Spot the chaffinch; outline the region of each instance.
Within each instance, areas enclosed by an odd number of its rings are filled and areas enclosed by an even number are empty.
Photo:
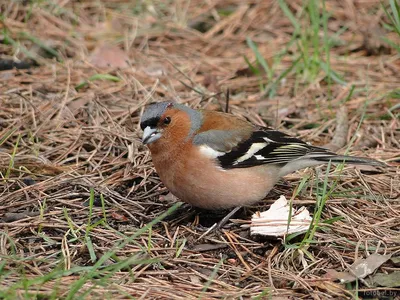
[[[215,209],[235,207],[252,204],[264,198],[282,176],[303,168],[331,162],[338,163],[366,164],[377,166],[385,165],[375,160],[350,156],[338,155],[323,148],[313,146],[276,130],[254,125],[231,114],[205,110],[196,110],[175,102],[161,102],[148,105],[142,116],[140,125],[143,132],[143,143],[149,147],[155,168],[162,182],[174,195],[183,201],[200,208]]]

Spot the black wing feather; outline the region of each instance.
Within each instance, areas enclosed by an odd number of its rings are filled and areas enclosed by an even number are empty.
[[[284,165],[291,161],[307,155],[314,155],[335,156],[335,154],[325,149],[312,146],[298,139],[278,131],[262,127],[260,127],[254,131],[250,138],[240,143],[228,153],[218,157],[219,162],[222,168],[226,169],[251,167],[259,165],[270,164]],[[249,157],[245,157],[251,148],[256,143],[264,143],[265,145],[259,150],[255,152]]]

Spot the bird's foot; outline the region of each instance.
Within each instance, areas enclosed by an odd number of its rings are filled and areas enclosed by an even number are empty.
[[[195,227],[200,231],[205,232],[200,236],[199,240],[210,233],[219,233],[224,228],[227,223],[242,207],[240,206],[238,207],[236,207],[232,210],[222,219],[219,222],[215,223],[210,227],[205,227],[201,225],[200,224]]]

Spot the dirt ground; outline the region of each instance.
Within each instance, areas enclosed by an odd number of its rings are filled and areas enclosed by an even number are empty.
[[[250,1],[229,0],[211,1],[186,0],[172,1],[93,1],[14,0],[0,2],[0,190],[0,297],[6,299],[214,299],[354,299],[375,299],[400,295],[400,203],[400,46],[400,34],[393,27],[394,1],[355,0],[317,1]],[[262,203],[241,210],[220,232],[205,232],[227,212],[208,212],[177,204],[160,181],[152,165],[149,150],[141,144],[140,116],[146,103],[170,99],[198,108],[224,110],[229,98],[229,112],[243,116],[256,124],[271,126],[316,145],[330,147],[341,153],[373,158],[387,163],[387,168],[346,166],[342,169],[324,166],[302,170],[285,177]],[[281,194],[292,200],[295,207],[305,205],[315,218],[308,233],[286,238],[251,236],[248,228],[241,227],[257,211],[265,211]],[[351,280],[357,260],[369,258],[371,274]]]

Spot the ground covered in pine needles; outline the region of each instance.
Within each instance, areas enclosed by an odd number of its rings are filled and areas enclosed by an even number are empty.
[[[0,5],[0,173],[0,298],[79,299],[85,298],[110,299],[146,298],[173,299],[223,298],[288,299],[366,298],[399,295],[400,219],[400,120],[400,52],[395,1],[269,1],[222,0],[218,1],[30,1],[8,1]],[[225,110],[229,98],[228,110],[257,124],[272,126],[317,145],[329,147],[341,153],[373,158],[388,163],[387,168],[345,166],[309,168],[285,177],[262,203],[241,210],[219,233],[205,231],[225,213],[200,211],[180,204],[168,193],[153,168],[148,150],[141,143],[138,122],[145,104],[163,99],[173,99],[197,108]],[[241,224],[248,222],[254,212],[266,210],[281,194],[292,200],[294,207],[305,205],[315,218],[305,234],[280,238],[253,236]],[[355,272],[351,267],[358,259],[385,257],[384,262],[368,265],[372,274],[345,282],[344,274],[351,275]],[[378,280],[390,274],[393,282]]]

